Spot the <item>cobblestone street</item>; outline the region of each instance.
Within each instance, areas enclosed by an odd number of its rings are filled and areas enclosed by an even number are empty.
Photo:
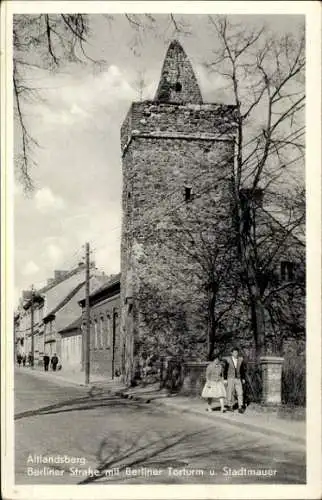
[[[26,368],[15,373],[15,471],[17,484],[34,484],[135,483],[148,484],[152,483],[175,484],[193,483],[242,484],[248,483],[305,484],[305,446],[283,438],[232,426],[227,422],[216,418],[216,412],[212,415],[214,420],[202,415],[183,414],[175,415],[169,409],[109,395],[91,395],[87,388],[60,384],[37,377]]]

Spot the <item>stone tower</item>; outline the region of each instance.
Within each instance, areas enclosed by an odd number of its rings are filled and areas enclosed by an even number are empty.
[[[144,353],[159,356],[170,355],[183,350],[187,358],[198,352],[201,357],[206,355],[207,337],[207,318],[205,314],[206,296],[202,289],[201,263],[196,261],[192,248],[199,245],[204,234],[215,236],[229,207],[236,124],[234,116],[235,107],[221,104],[203,103],[199,86],[191,64],[178,41],[172,41],[168,49],[162,69],[160,80],[154,101],[133,102],[121,128],[121,143],[123,170],[121,266],[121,340],[123,347],[123,368],[128,382],[132,378],[138,358]]]

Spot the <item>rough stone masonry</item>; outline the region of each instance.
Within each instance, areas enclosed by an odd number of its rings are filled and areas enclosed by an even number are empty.
[[[205,311],[206,296],[202,286],[202,266],[193,256],[191,249],[206,234],[216,238],[226,223],[231,194],[231,178],[234,159],[235,119],[235,107],[221,104],[203,103],[199,86],[191,65],[182,47],[176,40],[169,45],[162,70],[159,84],[154,101],[133,102],[121,128],[121,139],[123,170],[121,265],[121,337],[123,357],[123,368],[128,382],[132,379],[138,358],[144,354],[153,354],[156,358],[184,351],[185,358],[192,358],[196,352],[206,355],[207,345],[207,319]]]

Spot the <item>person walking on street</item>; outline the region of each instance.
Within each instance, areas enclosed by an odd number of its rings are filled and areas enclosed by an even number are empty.
[[[28,354],[28,363],[31,368],[33,365],[33,356],[31,352]]]
[[[219,354],[215,354],[213,357],[213,361],[207,366],[206,373],[206,382],[202,392],[201,397],[208,400],[208,406],[206,410],[210,412],[212,411],[212,405],[213,399],[219,399],[220,403],[221,411],[223,413],[226,411],[224,407],[224,401],[226,397],[226,391],[224,383],[223,374],[224,368],[223,364],[220,359]]]
[[[57,366],[58,362],[58,358],[57,356],[55,352],[51,359],[52,370],[55,371],[56,371]]]
[[[26,354],[24,353],[22,357],[23,368],[24,367],[26,366]]]
[[[20,368],[22,360],[22,356],[19,352],[17,355],[17,361],[19,368]]]
[[[228,404],[230,411],[233,411],[233,400],[234,394],[236,391],[238,403],[238,413],[244,413],[243,404],[243,385],[245,382],[245,366],[243,358],[239,354],[239,349],[235,347],[231,350],[231,355],[226,360],[225,378],[227,378],[227,396]]]
[[[50,361],[50,356],[49,358],[48,354],[45,354],[43,358],[44,366],[44,370],[47,371],[48,371],[48,369]]]

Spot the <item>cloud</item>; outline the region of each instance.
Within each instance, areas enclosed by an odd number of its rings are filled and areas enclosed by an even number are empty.
[[[63,250],[58,246],[54,244],[49,244],[46,248],[45,252],[52,265],[57,265],[61,263],[63,258]]]
[[[51,189],[47,187],[43,187],[36,192],[35,197],[36,208],[42,212],[46,212],[54,210],[59,210],[63,209],[65,205],[63,200],[61,197],[54,195]]]
[[[76,103],[74,103],[71,108],[70,111],[71,114],[78,117],[84,117],[84,118],[88,117],[88,113],[83,109],[79,107]]]
[[[34,261],[30,260],[31,261],[28,261],[22,271],[22,274],[26,276],[30,276],[35,274],[39,272],[40,268],[38,266]]]
[[[205,102],[225,102],[230,103],[233,98],[230,86],[229,80],[225,77],[214,71],[208,70],[205,66],[201,64],[197,64],[194,69],[200,86],[203,97]]]
[[[83,126],[83,123],[91,119],[96,120],[98,108],[102,108],[114,107],[121,101],[131,101],[136,99],[137,93],[130,84],[131,76],[123,71],[116,65],[110,65],[108,69],[96,74],[92,74],[88,72],[77,75],[57,75],[55,78],[56,88],[46,89],[46,101],[39,103],[37,107],[37,113],[46,124],[56,126]]]
[[[14,196],[19,197],[23,194],[23,188],[21,184],[16,181],[14,183]]]

